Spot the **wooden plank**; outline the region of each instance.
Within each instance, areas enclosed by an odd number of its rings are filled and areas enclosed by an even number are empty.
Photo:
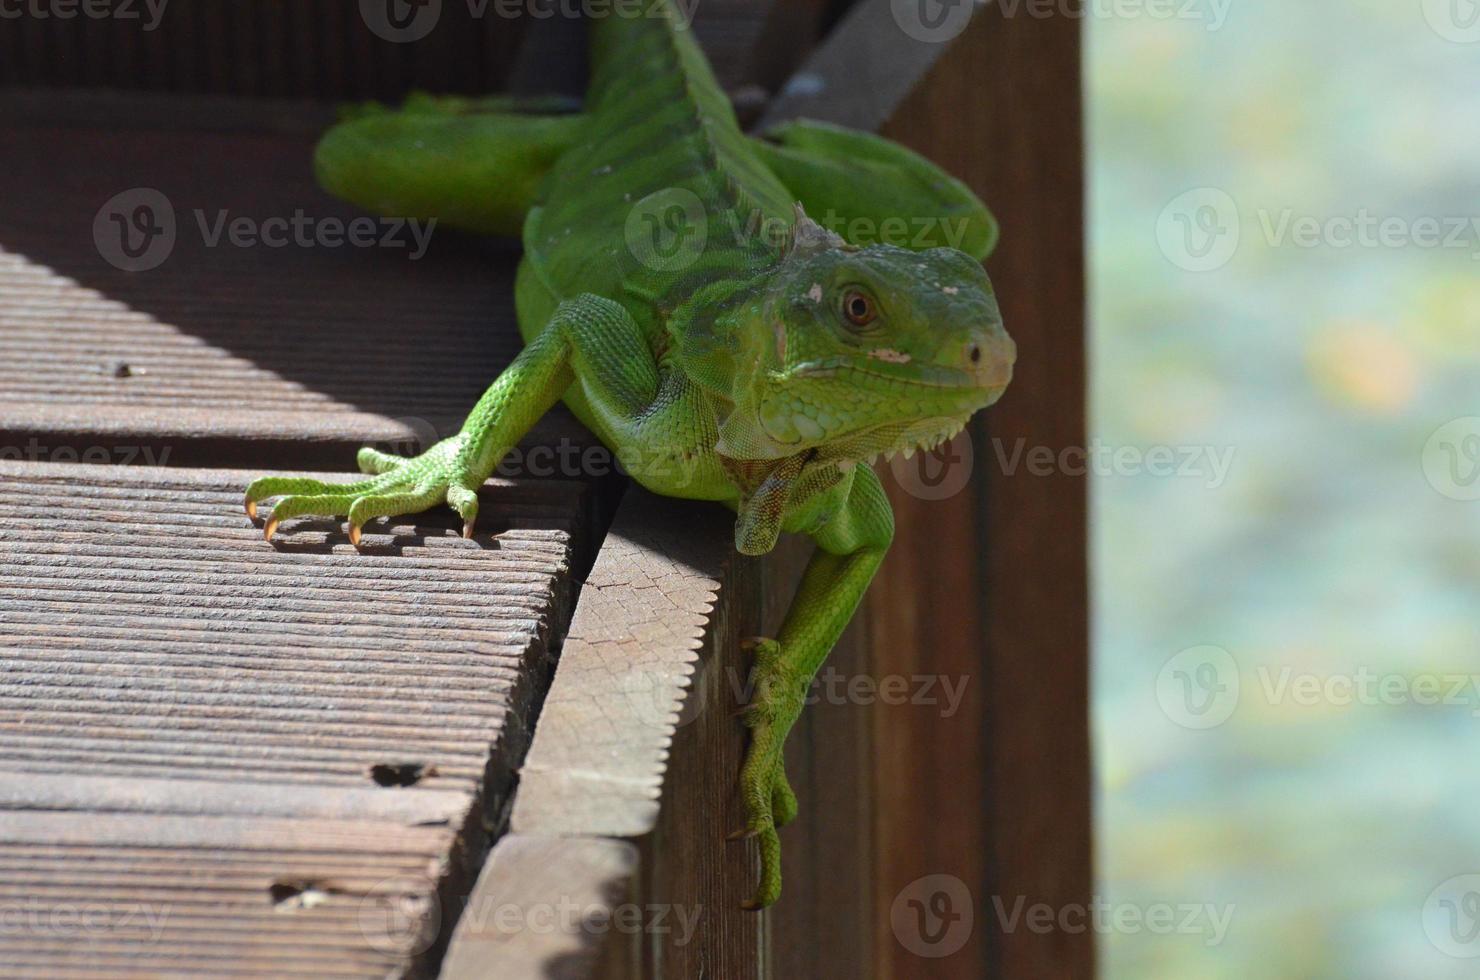
[[[54,812],[0,814],[0,902],[7,910],[7,927],[0,931],[0,958],[8,978],[47,978],[324,977],[379,978],[402,973],[412,957],[432,944],[441,921],[437,885],[454,832],[445,827],[398,827],[378,822]]]
[[[697,670],[716,596],[733,555],[728,522],[720,509],[668,501],[634,488],[629,492],[587,578],[563,646],[557,679],[543,705],[537,737],[523,766],[512,821],[514,833],[591,834],[637,837],[651,831],[656,822],[663,773],[686,693]]]
[[[0,20],[0,50],[15,55],[1,64],[0,81],[61,86],[91,85],[244,95],[279,95],[300,98],[362,98],[394,96],[413,88],[479,93],[498,89],[528,17],[497,16],[494,5],[439,4],[435,27],[419,40],[404,42],[377,35],[361,11],[375,8],[341,0],[278,0],[245,5],[227,0],[193,0],[188,4],[162,4],[157,21],[143,3],[115,5],[115,16],[33,16],[26,10]],[[307,63],[289,47],[314,51],[317,57]],[[191,47],[194,57],[179,58],[178,51]],[[104,51],[102,59],[77,55]],[[295,37],[284,36],[290,22]]]
[[[102,930],[69,944],[47,930],[0,931],[0,954],[8,975],[69,975],[86,965],[116,977],[147,970],[182,976],[237,971],[260,976],[382,976],[434,961],[448,933],[434,924],[397,946],[364,931],[406,906],[436,908],[451,923],[506,803],[558,637],[573,603],[572,565],[587,529],[584,485],[559,481],[494,481],[484,488],[479,536],[464,541],[450,512],[394,519],[369,527],[360,552],[349,546],[339,522],[307,518],[285,523],[272,545],[240,510],[247,472],[0,462],[0,896],[37,893],[38,915],[60,915],[84,900],[111,909],[143,901],[167,919],[163,939]]]
[[[508,834],[495,846],[459,921],[440,975],[443,980],[550,980],[572,980],[589,976],[610,938],[637,937],[656,928],[654,910],[622,900],[630,895],[631,880],[637,869],[637,851],[631,844],[610,839],[532,837]]]
[[[0,463],[0,619],[2,770],[369,787],[372,767],[408,761],[427,765],[426,787],[475,791],[488,763],[487,748],[520,710],[517,698],[569,607],[571,547],[582,506],[580,486],[553,482],[490,487],[482,541],[462,542],[451,525],[456,515],[433,513],[366,529],[369,546],[357,554],[337,522],[307,519],[285,525],[271,546],[240,510],[244,472]]]
[[[748,657],[738,649],[737,638],[755,631],[759,609],[743,599],[755,596],[753,563],[732,553],[732,516],[714,505],[663,499],[636,488],[628,491],[582,593],[520,782],[511,823],[513,832],[529,836],[607,836],[638,841],[642,852],[641,903],[698,911],[692,942],[670,933],[646,937],[627,953],[638,961],[643,978],[721,976],[738,980],[759,975],[766,918],[739,910],[755,885],[757,866],[753,843],[725,844],[724,834],[743,822],[736,786],[746,735],[734,712],[743,699]]]
[[[0,153],[13,187],[0,208],[0,456],[65,461],[90,450],[110,462],[148,461],[189,465],[351,466],[357,445],[382,442],[408,452],[457,431],[468,408],[521,347],[511,300],[515,247],[432,231],[423,257],[409,229],[377,223],[374,241],[391,237],[397,247],[354,247],[318,237],[358,215],[315,187],[309,165],[313,135],[281,111],[282,124],[263,131],[161,130],[155,110],[145,109],[145,126],[119,129],[120,121],[70,124],[37,116],[34,99],[12,112]],[[118,225],[143,208],[174,231],[174,245],[158,237],[161,265],[128,272],[106,260],[121,257]],[[297,221],[311,221],[285,248],[213,237],[222,220]],[[539,426],[529,442],[586,447],[593,440],[559,410]]]

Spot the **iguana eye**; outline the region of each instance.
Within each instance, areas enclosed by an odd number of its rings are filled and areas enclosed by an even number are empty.
[[[844,295],[842,305],[844,315],[851,324],[857,327],[864,327],[871,323],[878,316],[874,301],[866,294],[856,289],[847,291]]]

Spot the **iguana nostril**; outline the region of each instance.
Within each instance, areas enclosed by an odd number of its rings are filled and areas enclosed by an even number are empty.
[[[981,357],[981,350],[978,344],[973,343],[969,347],[969,360],[974,365],[979,364]]]

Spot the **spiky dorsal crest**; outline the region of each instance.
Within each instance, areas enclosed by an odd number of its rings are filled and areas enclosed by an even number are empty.
[[[843,238],[815,221],[806,214],[800,201],[793,204],[794,212],[794,219],[789,238],[783,251],[783,258],[806,257],[830,248],[846,247],[847,244]]]

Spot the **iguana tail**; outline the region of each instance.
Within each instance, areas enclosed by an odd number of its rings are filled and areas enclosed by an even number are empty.
[[[477,233],[517,237],[540,185],[557,158],[580,136],[585,118],[575,112],[556,113],[571,106],[560,99],[476,98],[415,94],[397,111],[373,104],[346,109],[344,120],[327,132],[316,147],[314,163],[317,180],[328,192],[377,214],[424,219],[436,218],[443,225]]]

